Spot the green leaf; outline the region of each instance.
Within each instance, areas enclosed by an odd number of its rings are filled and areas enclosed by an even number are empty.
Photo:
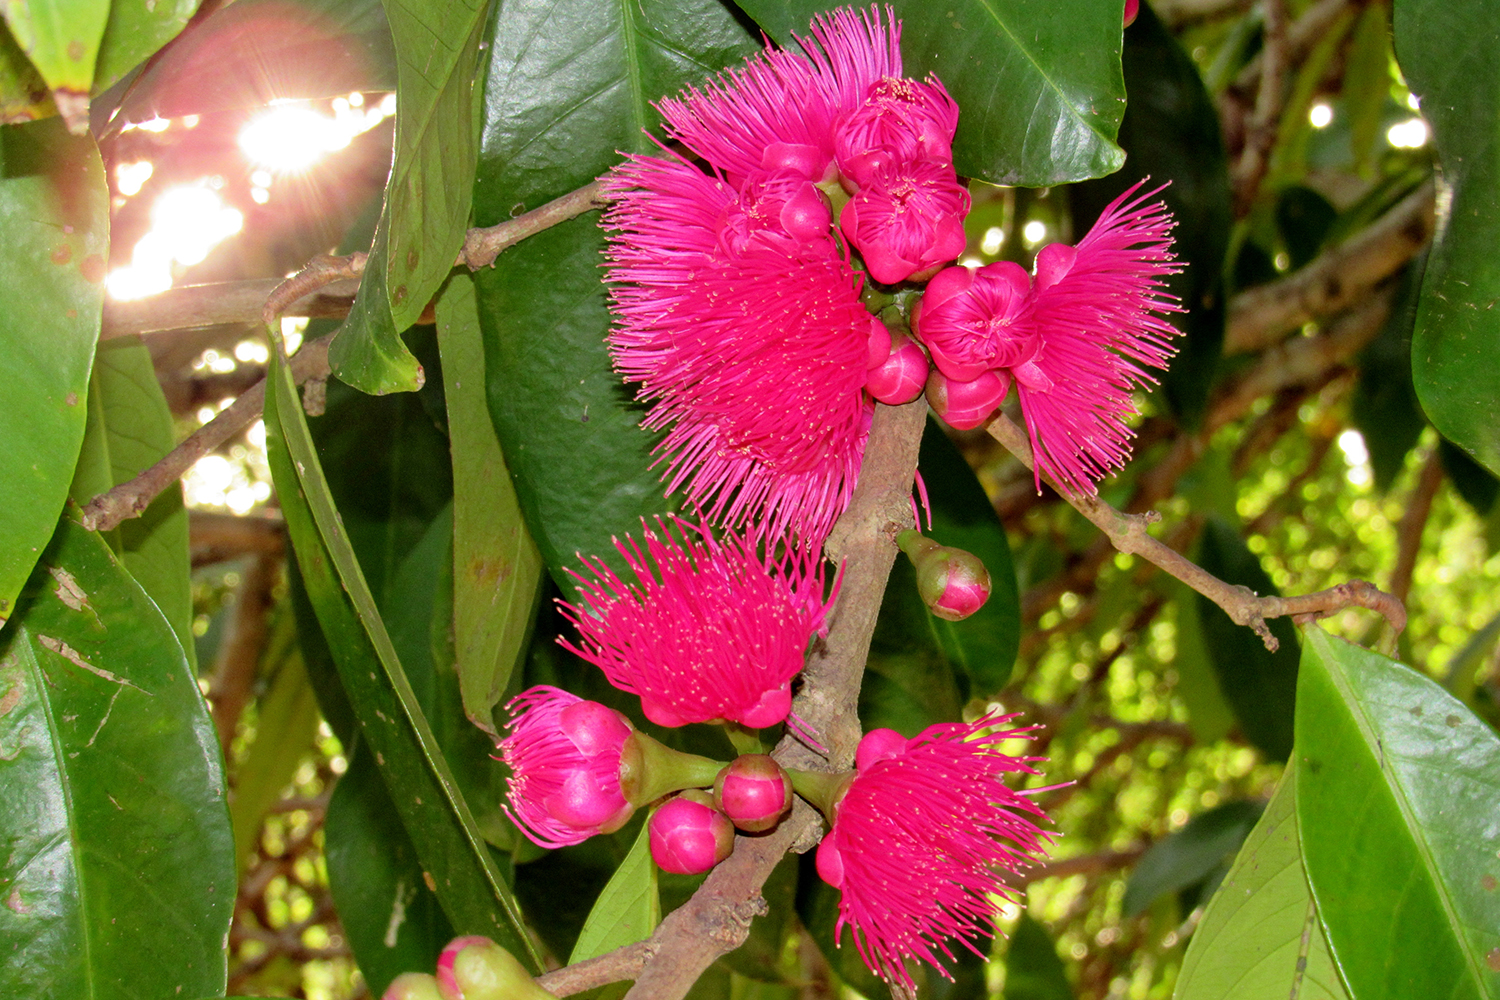
[[[662,918],[659,898],[657,868],[649,851],[649,824],[643,824],[634,844],[597,899],[573,948],[568,965],[602,955],[617,948],[649,938]]]
[[[1298,656],[1296,632],[1284,617],[1266,622],[1279,642],[1278,652],[1267,651],[1259,637],[1247,627],[1235,624],[1226,613],[1206,597],[1195,595],[1204,644],[1209,654],[1221,691],[1233,709],[1246,738],[1273,760],[1284,760],[1291,754]],[[1230,584],[1246,586],[1261,596],[1278,592],[1234,527],[1217,517],[1208,518],[1200,543],[1198,562],[1207,571]]]
[[[396,67],[391,35],[379,0],[237,0],[193,25],[142,72],[123,98],[111,125],[124,126],[158,117],[169,118],[226,110],[262,107],[274,100],[326,98],[355,92],[390,91],[396,87]],[[157,0],[158,10],[178,5]],[[106,48],[114,42],[107,33]]]
[[[1232,214],[1228,164],[1216,107],[1192,58],[1146,3],[1124,37],[1123,70],[1128,102],[1119,130],[1119,144],[1127,155],[1124,168],[1109,177],[1070,188],[1075,234],[1086,233],[1107,203],[1135,183],[1149,179],[1143,190],[1170,183],[1160,195],[1176,218],[1175,250],[1184,270],[1167,281],[1167,289],[1179,298],[1187,312],[1173,322],[1186,335],[1177,341],[1179,350],[1162,376],[1162,393],[1174,413],[1195,423],[1204,410],[1222,348],[1226,299],[1222,277]]]
[[[0,22],[0,124],[28,122],[57,114],[56,108],[45,82],[26,56],[7,27]]]
[[[1217,867],[1238,850],[1264,810],[1264,802],[1237,799],[1195,816],[1181,829],[1153,845],[1137,863],[1129,878],[1121,906],[1124,917],[1133,917],[1143,912],[1160,896],[1184,889],[1209,877]]]
[[[1495,475],[1452,442],[1444,438],[1439,441],[1439,451],[1444,470],[1457,492],[1481,517],[1485,517],[1493,510],[1500,495],[1500,482]]]
[[[1500,737],[1435,682],[1383,656],[1332,637],[1316,626],[1307,627],[1297,707],[1297,812],[1308,879],[1338,965],[1358,1000],[1405,997],[1500,998],[1500,829],[1495,822],[1495,802],[1500,799]]]
[[[639,429],[642,410],[611,368],[604,341],[610,323],[599,267],[604,240],[594,216],[581,217],[538,234],[502,255],[496,266],[475,276],[485,348],[489,407],[528,527],[552,576],[566,595],[574,592],[565,571],[579,552],[600,556],[622,569],[610,539],[639,529],[640,518],[670,510],[658,474],[649,469],[654,438]],[[479,173],[475,188],[475,216],[480,225],[494,224],[587,183],[619,161],[618,151],[654,149],[642,130],[658,122],[650,103],[758,48],[751,37],[718,0],[653,0],[623,5],[603,0],[556,0],[546,3],[503,5],[492,26]]]
[[[531,534],[552,577],[566,596],[575,591],[565,569],[578,567],[577,553],[603,557],[620,571],[624,568],[611,539],[640,530],[640,518],[670,510],[658,474],[650,468],[653,437],[639,428],[641,410],[630,402],[629,392],[612,369],[602,340],[610,322],[597,266],[604,241],[594,219],[586,216],[542,232],[502,255],[495,268],[475,275],[485,346],[488,406]]]
[[[1003,1000],[1073,1000],[1074,995],[1055,945],[1044,927],[1028,914],[1024,912],[1010,933],[1005,961],[1006,979]]]
[[[542,564],[540,553],[528,532],[489,413],[485,393],[485,360],[473,280],[459,275],[450,282],[438,306],[438,328],[453,459],[455,501],[453,516],[453,624],[455,653],[465,715],[475,724],[495,737],[493,713],[525,651],[540,595]]]
[[[1125,89],[1120,68],[1122,3],[1091,0],[951,0],[942,4],[919,0],[897,0],[892,5],[903,23],[901,40],[905,75],[917,79],[935,72],[962,110],[954,150],[958,173],[999,184],[1045,186],[1113,173],[1126,159],[1114,141],[1125,107]],[[793,33],[807,36],[811,17],[831,8],[825,0],[739,0],[738,4],[779,43],[788,44]]]
[[[1341,93],[1341,103],[1349,121],[1350,141],[1356,165],[1363,171],[1368,169],[1374,156],[1386,105],[1390,100],[1392,82],[1389,9],[1383,3],[1365,6],[1355,27],[1347,53]]]
[[[101,341],[90,382],[89,423],[72,492],[74,500],[85,505],[92,497],[135,477],[171,450],[176,443],[171,413],[156,377],[150,352],[139,336]],[[180,484],[176,482],[157,495],[139,517],[125,520],[107,538],[126,567],[167,618],[187,654],[190,666],[196,668],[196,646],[192,633],[193,607],[190,575],[189,526]]]
[[[1182,700],[1188,712],[1188,722],[1196,739],[1202,744],[1212,744],[1226,736],[1234,724],[1234,715],[1220,687],[1204,636],[1196,594],[1184,584],[1174,582],[1172,586],[1176,631],[1176,653],[1173,663],[1179,677],[1174,691]]]
[[[959,721],[965,699],[956,670],[940,646],[928,612],[919,595],[914,567],[906,556],[898,555],[890,574],[871,641],[866,670],[859,693],[859,716],[864,729],[892,728],[911,738],[933,723]]]
[[[955,667],[967,673],[971,688],[969,697],[987,697],[1000,691],[1009,680],[1019,644],[1020,622],[1019,594],[1006,532],[978,479],[963,456],[944,433],[934,417],[925,426],[917,465],[926,487],[931,508],[932,523],[928,534],[939,543],[968,551],[981,559],[992,578],[989,601],[976,613],[963,621],[951,622],[926,613],[925,617],[940,650]]]
[[[434,969],[440,950],[456,935],[435,894],[425,884],[422,865],[382,779],[370,748],[358,743],[348,770],[339,780],[330,799],[325,820],[326,860],[331,894],[351,948],[373,997],[381,995],[392,979],[403,972]]]
[[[1396,0],[1393,19],[1396,54],[1409,87],[1420,100],[1442,166],[1439,229],[1430,252],[1413,337],[1413,380],[1424,411],[1438,429],[1496,474],[1500,474],[1500,411],[1495,404],[1493,372],[1500,371],[1500,316],[1487,306],[1500,298],[1500,263],[1493,251],[1500,238],[1500,133],[1493,125],[1500,113],[1500,65],[1493,56],[1500,43],[1500,27],[1487,0]]]
[[[110,12],[110,0],[0,0],[0,11],[15,40],[45,81],[70,131],[81,135],[89,128],[88,99],[93,84],[96,60]]]
[[[164,46],[181,32],[199,6],[199,0],[111,0],[108,20],[98,53],[93,82],[93,93],[97,95],[118,81],[139,64]]]
[[[68,490],[85,429],[88,380],[100,323],[108,241],[109,203],[102,162],[92,139],[69,137],[59,120],[0,128],[0,301],[7,303],[0,333],[8,374],[0,404],[0,509],[5,511],[0,549],[0,618],[8,617],[14,600],[53,531]]]
[[[219,745],[198,685],[169,626],[97,535],[82,528],[66,515],[4,631],[0,660],[0,866],[0,950],[0,995],[40,1000],[185,995],[223,992],[227,972],[224,951],[235,895],[232,840]]]
[[[1283,1000],[1294,995],[1299,1000],[1351,1000],[1333,962],[1300,857],[1296,803],[1297,768],[1287,768],[1263,814],[1210,903],[1189,945],[1173,996],[1175,1000]]]
[[[359,733],[373,752],[406,830],[456,932],[488,935],[538,968],[539,961],[522,926],[514,898],[489,853],[463,795],[458,788],[397,657],[334,506],[278,340],[268,379],[266,422],[272,470],[302,574],[359,725]]]

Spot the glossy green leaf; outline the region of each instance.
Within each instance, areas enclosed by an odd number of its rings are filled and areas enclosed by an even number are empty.
[[[6,303],[0,334],[8,375],[0,397],[0,506],[5,513],[0,545],[0,618],[8,617],[14,600],[53,531],[66,496],[85,430],[87,385],[100,323],[108,239],[109,195],[98,151],[91,139],[70,137],[56,119],[0,128],[0,300]]]
[[[1189,724],[1196,739],[1203,744],[1212,744],[1226,736],[1234,724],[1234,715],[1220,687],[1204,637],[1196,594],[1184,584],[1176,584],[1173,588],[1174,617],[1176,628],[1176,654],[1173,662],[1178,678],[1174,691],[1187,708]]]
[[[13,37],[46,83],[70,131],[80,135],[88,129],[88,98],[91,91],[99,48],[110,13],[110,0],[0,0],[0,11]]]
[[[114,84],[139,64],[155,53],[180,33],[199,6],[199,0],[110,0],[109,16],[99,50],[93,80],[93,91],[96,95]]]
[[[1161,377],[1162,393],[1174,413],[1195,423],[1205,407],[1222,347],[1226,307],[1222,277],[1232,214],[1228,164],[1216,107],[1192,58],[1146,3],[1125,35],[1122,63],[1128,102],[1119,130],[1119,144],[1128,156],[1122,169],[1109,177],[1070,188],[1075,234],[1082,236],[1107,204],[1136,182],[1147,181],[1142,191],[1169,183],[1161,195],[1176,221],[1174,250],[1185,268],[1166,283],[1188,311],[1173,322],[1185,335],[1177,341],[1178,352]]]
[[[1259,636],[1245,626],[1237,625],[1205,596],[1194,595],[1204,639],[1221,691],[1232,708],[1247,739],[1272,759],[1285,760],[1291,753],[1298,656],[1297,634],[1286,618],[1271,619],[1267,624],[1280,643],[1277,653],[1268,652]],[[1204,569],[1228,583],[1245,586],[1258,594],[1276,594],[1276,588],[1233,526],[1213,516],[1205,524],[1197,560]]]
[[[1000,691],[1009,680],[1019,644],[1020,626],[1019,594],[1006,532],[977,477],[962,455],[944,433],[934,417],[925,426],[917,465],[926,487],[931,510],[930,537],[944,545],[960,548],[980,558],[991,576],[991,592],[988,601],[978,612],[963,621],[950,622],[927,613],[925,617],[944,656],[958,669],[967,674],[971,686],[970,697],[987,697]]]
[[[168,624],[98,536],[82,528],[65,515],[0,641],[0,855],[0,995],[37,1000],[186,995],[222,992],[227,974],[224,951],[235,895],[233,846],[219,745],[198,685]]]
[[[639,529],[640,518],[670,509],[658,473],[649,469],[654,438],[638,428],[643,411],[613,371],[603,342],[610,323],[599,268],[604,238],[591,214],[548,230],[513,248],[475,279],[484,338],[490,411],[532,536],[559,587],[570,595],[574,586],[564,572],[580,551],[619,563],[611,539]],[[604,0],[555,0],[545,3],[503,5],[492,27],[481,154],[474,204],[477,223],[491,225],[586,184],[618,161],[618,151],[654,149],[641,130],[658,122],[649,104],[757,48],[750,35],[718,0],[653,0],[624,6]]]
[[[954,148],[955,166],[960,174],[1000,184],[1044,186],[1109,174],[1121,166],[1126,157],[1114,141],[1126,104],[1120,62],[1123,3],[1092,0],[898,0],[891,5],[903,22],[901,41],[905,74],[916,79],[935,72],[962,109]],[[742,0],[738,4],[778,42],[789,43],[792,33],[807,35],[811,17],[831,9],[825,0]]]
[[[1493,57],[1500,42],[1500,25],[1488,0],[1396,0],[1393,13],[1395,48],[1406,81],[1421,103],[1442,166],[1439,229],[1430,252],[1413,337],[1413,381],[1425,412],[1438,429],[1496,474],[1500,474],[1500,411],[1494,391],[1494,372],[1500,371],[1500,317],[1488,305],[1500,298],[1500,262],[1493,250],[1500,238],[1500,132],[1493,124],[1500,115],[1500,63]]]
[[[1179,830],[1152,845],[1131,873],[1121,906],[1125,917],[1132,917],[1144,911],[1160,896],[1184,889],[1209,877],[1217,867],[1238,850],[1264,810],[1264,802],[1236,799],[1193,817]]]
[[[57,114],[56,107],[44,81],[5,25],[0,21],[0,125],[27,122]]]
[[[271,467],[306,587],[357,719],[361,737],[373,752],[407,831],[455,931],[488,935],[536,967],[540,964],[522,927],[517,906],[487,848],[401,666],[331,498],[288,370],[278,344],[268,380],[266,420]]]
[[[82,506],[94,496],[131,479],[163,457],[176,443],[171,413],[158,383],[149,350],[139,337],[111,339],[100,343],[91,377],[88,403],[89,421],[72,491],[73,499]],[[139,517],[125,520],[107,538],[126,567],[167,618],[189,658],[190,666],[196,668],[196,646],[192,633],[193,605],[190,575],[189,526],[180,484],[174,482],[154,499]]]
[[[456,661],[465,714],[477,726],[496,736],[493,714],[525,650],[540,593],[542,558],[526,527],[488,409],[485,392],[485,361],[473,281],[458,275],[448,285],[436,311],[453,458],[455,497],[453,517],[453,629]]]
[[[1296,805],[1297,768],[1288,768],[1263,814],[1210,903],[1189,944],[1173,996],[1175,1000],[1308,1000],[1351,1000],[1331,956],[1308,885],[1300,854]]]
[[[958,721],[965,699],[958,669],[943,652],[917,589],[916,574],[909,559],[899,554],[890,574],[871,641],[866,668],[859,695],[859,714],[863,729],[892,728],[911,738],[933,723]]]
[[[1457,492],[1481,517],[1485,517],[1495,508],[1496,502],[1500,497],[1500,479],[1481,464],[1475,461],[1457,445],[1445,438],[1439,441],[1439,453],[1446,474]]]
[[[1005,958],[1006,976],[1003,1000],[1073,1000],[1074,995],[1055,945],[1044,927],[1028,914],[1023,913],[1010,934]]]
[[[650,469],[654,437],[639,428],[641,411],[611,367],[602,341],[610,321],[597,268],[604,240],[594,217],[583,217],[542,232],[504,254],[495,268],[475,275],[485,347],[487,400],[529,530],[551,575],[566,595],[575,587],[565,569],[578,567],[577,553],[606,557],[623,569],[611,539],[639,530],[640,518],[671,509],[656,471]]]
[[[236,0],[190,27],[131,84],[110,124],[114,126],[232,109],[261,107],[276,99],[310,99],[373,91],[392,91],[396,85],[395,53],[380,0]],[[178,4],[157,0],[158,11]],[[114,41],[106,34],[106,49]]]
[[[380,996],[393,978],[405,971],[432,971],[442,948],[456,935],[436,896],[425,883],[422,865],[382,779],[370,748],[358,743],[348,770],[339,780],[329,801],[325,823],[326,856],[331,894],[351,948],[373,996]]]
[[[1359,1000],[1417,997],[1500,998],[1500,832],[1495,805],[1500,799],[1500,736],[1435,682],[1390,659],[1332,637],[1315,625],[1306,628],[1297,713],[1297,811],[1306,870],[1330,944],[1345,979]]]
[[[649,828],[643,824],[632,848],[622,861],[593,906],[569,958],[569,964],[597,957],[615,949],[648,938],[661,920],[661,907],[658,889],[658,870],[649,850]]]

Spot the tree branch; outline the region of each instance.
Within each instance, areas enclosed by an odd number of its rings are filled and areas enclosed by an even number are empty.
[[[1433,448],[1424,463],[1410,495],[1397,529],[1397,559],[1391,575],[1389,586],[1393,595],[1404,602],[1408,596],[1423,533],[1431,512],[1433,501],[1444,476],[1439,449]]]
[[[1233,173],[1235,196],[1236,217],[1241,218],[1248,214],[1270,162],[1270,155],[1278,136],[1278,126],[1285,95],[1285,80],[1288,52],[1288,12],[1285,0],[1262,0],[1263,23],[1263,46],[1259,56],[1261,64],[1256,102],[1246,126],[1244,147]]]
[[[1279,647],[1264,619],[1289,615],[1313,619],[1325,617],[1351,606],[1366,607],[1383,615],[1398,635],[1405,627],[1406,615],[1402,602],[1365,581],[1355,580],[1312,594],[1295,597],[1259,596],[1245,587],[1227,584],[1149,534],[1148,526],[1161,518],[1156,513],[1124,514],[1095,496],[1080,496],[1048,480],[1050,485],[1074,508],[1102,530],[1116,550],[1139,556],[1183,582],[1218,605],[1237,624],[1247,626],[1257,633],[1270,651]],[[1028,468],[1034,468],[1032,450],[1025,432],[1001,413],[991,423],[987,430]]]
[[[792,710],[827,746],[827,756],[820,755],[789,734],[772,754],[785,765],[816,770],[845,770],[851,765],[859,731],[855,708],[869,644],[888,575],[897,554],[894,535],[912,524],[910,498],[926,408],[924,400],[898,407],[877,406],[855,494],[825,546],[828,557],[844,567],[839,598],[830,616],[828,636],[811,657]],[[650,940],[659,950],[640,973],[625,1000],[680,1000],[715,960],[744,943],[752,919],[766,911],[760,888],[787,850],[806,850],[817,842],[821,823],[816,811],[798,799],[790,817],[768,835],[736,837],[734,853],[712,871],[693,898],[667,916]]]
[[[603,985],[633,979],[659,949],[652,942],[644,941],[622,947],[606,954],[547,973],[535,978],[537,984],[559,998],[575,994]]]

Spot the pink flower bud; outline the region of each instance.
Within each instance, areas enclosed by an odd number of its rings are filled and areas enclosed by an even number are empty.
[[[918,280],[959,255],[967,244],[962,222],[970,209],[970,193],[958,183],[952,167],[923,159],[872,172],[869,180],[843,208],[839,222],[844,235],[863,257],[869,274],[879,283],[894,284],[909,279]]]
[[[929,375],[926,387],[927,398],[934,412],[954,429],[970,429],[984,425],[1003,401],[1011,385],[1009,375],[1003,371],[985,371],[970,382],[955,382],[934,368]]]
[[[1139,11],[1139,0],[1126,0],[1124,10],[1123,25],[1126,27],[1130,26],[1137,18]]]
[[[1030,278],[1020,266],[1012,262],[997,262],[976,270],[960,267],[947,268],[933,278],[913,315],[913,330],[932,355],[933,364],[952,381],[967,382],[994,368],[1013,367],[1037,353],[1042,346],[1027,311]]]
[[[891,354],[893,341],[891,331],[878,317],[872,316],[870,320],[870,334],[868,344],[869,351],[867,359],[867,369],[874,370],[884,364]]]
[[[852,188],[857,189],[870,181],[876,172],[895,164],[923,159],[946,164],[952,161],[951,148],[960,110],[935,76],[922,81],[898,77],[885,77],[871,86],[863,104],[858,108],[840,117],[835,126],[834,143],[839,169]]]
[[[968,617],[980,609],[988,599],[992,584],[987,569],[977,557],[963,550],[941,545],[913,530],[906,530],[897,537],[897,543],[911,559],[916,570],[919,593],[932,614],[946,620],[957,621]]]
[[[391,981],[382,995],[382,1000],[444,1000],[434,976],[423,973],[407,972],[399,975]]]
[[[741,254],[755,238],[788,238],[800,244],[826,237],[832,225],[831,209],[824,194],[798,170],[757,170],[745,180],[737,196],[724,210],[719,220],[720,240],[731,254]]]
[[[537,686],[519,695],[508,706],[511,713],[510,734],[499,746],[500,756],[513,770],[508,782],[509,802],[505,812],[531,840],[543,847],[554,848],[578,843],[595,834],[617,830],[634,812],[620,789],[620,754],[633,729],[620,713],[553,687]]]
[[[456,938],[447,945],[440,954],[437,965],[436,986],[444,1000],[548,1000],[552,995],[535,983],[530,974],[512,954],[488,938],[470,935]],[[387,992],[386,1000],[393,1000]],[[412,1000],[422,996],[417,993]]]
[[[929,373],[929,364],[926,354],[917,343],[904,335],[898,333],[893,339],[893,349],[884,363],[870,372],[866,388],[874,399],[890,405],[899,405],[910,402],[922,393]]]
[[[789,776],[781,766],[767,754],[741,755],[720,772],[715,783],[713,799],[714,806],[725,814],[738,829],[753,833],[763,832],[776,826],[791,809],[792,788]]]
[[[707,803],[712,800],[704,793],[689,791],[669,801],[654,812],[649,822],[650,849],[654,860],[663,871],[680,874],[699,874],[709,870],[729,856],[733,849],[734,827],[727,817]]]

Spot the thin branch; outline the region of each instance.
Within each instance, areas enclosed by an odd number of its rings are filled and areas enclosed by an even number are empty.
[[[1258,91],[1254,109],[1246,125],[1245,143],[1233,175],[1237,217],[1245,216],[1254,202],[1261,182],[1269,166],[1271,153],[1276,141],[1286,88],[1288,12],[1285,0],[1262,0],[1264,23]]]
[[[1406,504],[1406,508],[1397,529],[1397,559],[1390,578],[1390,590],[1397,599],[1404,602],[1408,596],[1424,530],[1430,515],[1434,499],[1443,477],[1443,470],[1439,449],[1433,448],[1424,463]]]
[[[1018,889],[1049,878],[1077,875],[1098,875],[1128,867],[1141,857],[1149,847],[1150,843],[1142,843],[1117,851],[1105,851],[1058,860],[1021,871],[1004,873],[1002,877],[1008,885]]]
[[[213,419],[193,433],[159,461],[134,478],[92,499],[84,508],[82,522],[88,530],[109,531],[126,519],[139,516],[157,495],[184,475],[193,464],[239,433],[261,414],[266,384],[262,381],[243,393]],[[292,375],[299,384],[310,378],[325,378],[328,374],[328,345],[331,335],[305,344],[292,359]]]
[[[223,751],[227,758],[241,715],[253,697],[257,668],[269,634],[269,613],[275,602],[272,595],[281,561],[280,555],[260,554],[253,560],[238,589],[227,633],[221,642],[210,680],[211,713]]]
[[[811,657],[792,710],[829,748],[825,758],[792,737],[785,738],[774,754],[782,763],[807,769],[842,770],[850,766],[859,735],[855,706],[870,640],[889,571],[896,557],[895,534],[912,523],[910,496],[927,405],[921,399],[902,407],[877,407],[855,494],[826,544],[829,557],[843,566],[843,579],[837,603],[830,617],[828,637]],[[790,817],[768,835],[736,837],[734,854],[714,869],[692,899],[668,915],[649,940],[660,949],[640,973],[625,1000],[680,1000],[713,962],[744,942],[752,919],[766,910],[760,887],[787,850],[808,850],[818,839],[821,823],[815,810],[798,800]]]
[[[1357,235],[1317,256],[1313,261],[1283,279],[1242,292],[1231,299],[1223,349],[1226,355],[1256,352],[1274,344],[1313,320],[1345,310],[1367,297],[1369,290],[1397,273],[1429,242],[1435,227],[1435,185],[1430,179]]]
[[[1383,615],[1398,635],[1405,627],[1406,615],[1403,603],[1367,582],[1355,580],[1312,594],[1297,597],[1259,596],[1245,587],[1227,584],[1149,534],[1148,526],[1161,518],[1154,513],[1126,515],[1095,496],[1080,496],[1050,483],[1065,500],[1104,532],[1115,549],[1143,558],[1212,600],[1237,624],[1252,628],[1272,652],[1279,646],[1264,620],[1289,615],[1314,619],[1328,616],[1351,606],[1366,607]],[[988,431],[1029,468],[1034,467],[1031,445],[1024,431],[1002,414],[989,424]]]
[[[538,985],[559,998],[579,993],[599,986],[634,979],[645,965],[660,950],[653,942],[645,941],[621,947],[603,955],[543,974],[535,979]]]
[[[491,227],[470,229],[456,264],[474,270],[492,265],[501,252],[529,236],[592,210],[604,207],[608,203],[597,180],[522,215]]]

